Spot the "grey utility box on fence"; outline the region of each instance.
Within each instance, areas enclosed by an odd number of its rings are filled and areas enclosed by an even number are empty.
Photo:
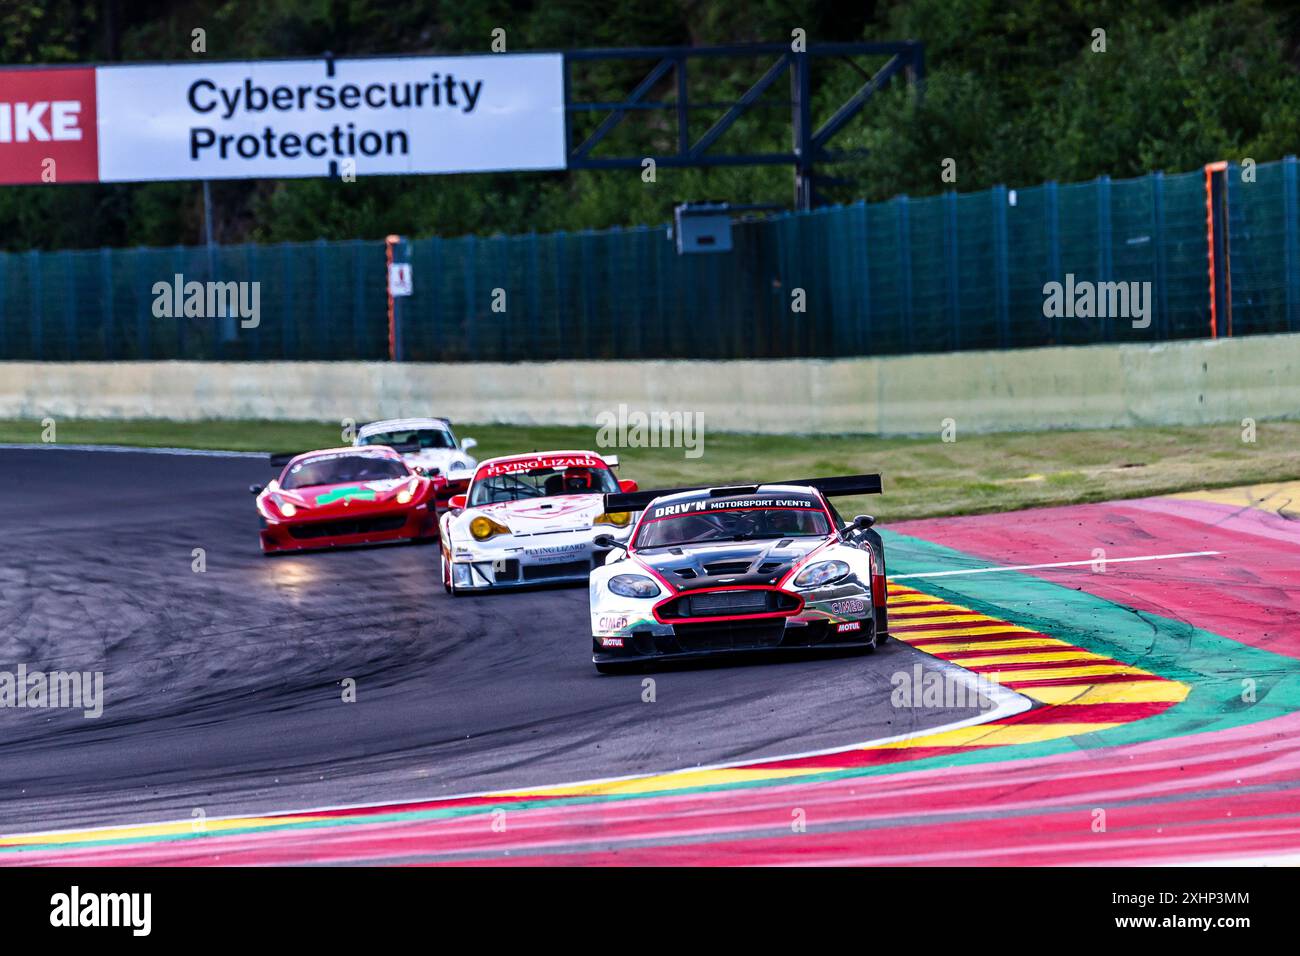
[[[674,212],[674,234],[677,254],[727,252],[732,250],[730,206],[726,203],[681,203],[676,206]]]

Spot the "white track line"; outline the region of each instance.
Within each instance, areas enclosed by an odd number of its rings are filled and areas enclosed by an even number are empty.
[[[1012,566],[992,566],[980,568],[927,572],[893,576],[888,579],[896,581],[919,578],[930,578],[974,574],[1069,567],[1099,564],[1104,566],[1111,564],[1220,555],[1222,551],[1207,551],[1115,558],[1097,558],[1086,560]]]

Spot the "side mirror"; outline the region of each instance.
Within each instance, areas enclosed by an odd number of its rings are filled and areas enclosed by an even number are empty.
[[[461,443],[461,450],[466,451],[477,446],[478,444],[476,440],[472,438],[464,438]]]
[[[853,519],[852,526],[854,529],[860,531],[869,529],[875,524],[876,520],[872,515],[858,515]]]
[[[452,510],[462,510],[466,507],[467,497],[465,494],[458,494],[451,497],[448,501],[448,507]]]
[[[619,488],[622,493],[630,493],[639,491],[637,481],[630,479],[619,480]]]
[[[249,486],[249,493],[255,496],[261,494],[265,489],[263,485],[257,484],[253,484]]]
[[[626,544],[618,541],[609,534],[603,533],[593,537],[593,544],[598,547],[611,549],[616,548],[627,550]]]

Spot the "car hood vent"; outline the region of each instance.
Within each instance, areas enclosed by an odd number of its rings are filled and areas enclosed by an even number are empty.
[[[744,574],[751,570],[751,561],[746,560],[738,561],[723,561],[704,564],[704,570],[706,574],[714,576],[721,575]]]
[[[719,586],[770,585],[810,551],[825,540],[819,537],[800,538],[776,540],[712,543],[695,548],[671,549],[640,551],[636,553],[637,560],[656,570],[682,591]]]

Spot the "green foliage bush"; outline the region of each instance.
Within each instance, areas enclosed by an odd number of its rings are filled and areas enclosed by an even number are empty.
[[[1013,185],[1187,170],[1216,159],[1274,160],[1296,150],[1300,121],[1296,36],[1300,15],[1291,0],[1128,0],[926,0],[853,4],[824,0],[749,0],[727,3],[698,0],[538,0],[514,4],[493,0],[396,4],[369,0],[6,0],[0,4],[0,64],[192,59],[190,30],[206,29],[208,58],[485,51],[494,27],[505,28],[511,51],[612,46],[786,41],[800,27],[812,42],[914,38],[926,43],[928,75],[923,99],[896,83],[873,101],[836,142],[836,149],[869,149],[867,156],[835,169],[850,182],[829,192],[836,201]],[[656,184],[643,183],[638,171],[424,177],[375,177],[348,184],[320,180],[232,181],[213,184],[219,242],[378,238],[394,231],[414,236],[588,229],[667,221],[674,203],[687,199],[790,203],[791,172],[778,166],[700,170],[659,169]],[[194,244],[201,240],[202,204],[198,183],[0,188],[0,249]],[[789,137],[788,110],[767,108],[732,131],[733,145],[783,148]],[[703,66],[702,80],[721,96],[739,94],[758,74],[756,64],[728,60]],[[822,120],[864,80],[847,65],[830,63],[814,116]],[[587,76],[585,95],[619,99],[640,79],[634,67],[602,65]],[[674,133],[669,118],[641,130],[644,145],[671,149]],[[945,184],[938,176],[945,156],[956,160],[957,183]],[[1093,52],[1093,30],[1106,30],[1106,53]],[[694,116],[700,134],[718,114]],[[774,99],[789,95],[780,82]]]

